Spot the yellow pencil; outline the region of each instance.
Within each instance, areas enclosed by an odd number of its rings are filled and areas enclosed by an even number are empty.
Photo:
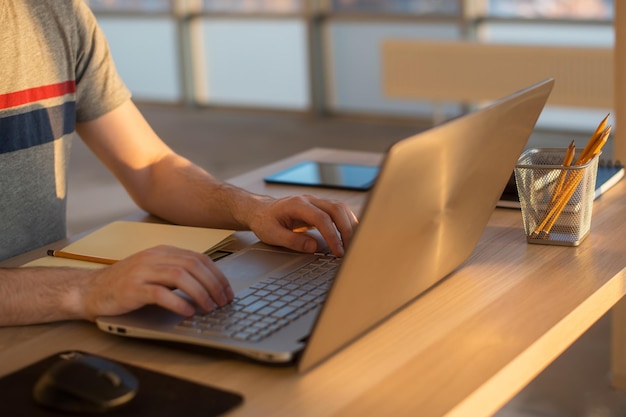
[[[47,253],[48,256],[84,261],[89,262],[109,265],[117,262],[117,260],[99,257],[76,254],[57,250],[48,250]]]
[[[576,190],[581,180],[584,172],[578,171],[572,173],[573,177],[564,188],[563,194],[560,197],[553,208],[552,215],[548,218],[550,219],[543,227],[542,231],[545,235],[549,234],[556,221]]]
[[[567,171],[563,169],[560,173],[557,184],[550,200],[550,204],[554,203],[559,196],[563,186],[563,184],[567,175]],[[568,147],[563,161],[562,166],[569,167],[573,161],[575,153],[575,141],[572,141]]]
[[[607,128],[607,122],[610,114],[606,114],[608,115],[602,120],[592,135],[590,139],[581,153],[578,160],[576,164],[580,165],[585,162],[580,162],[584,159],[589,160],[593,158],[588,158],[590,150],[594,145],[603,135]],[[608,128],[610,129],[610,125]]]
[[[588,162],[594,158],[601,150],[604,145],[608,139],[609,135],[611,131],[611,126],[608,126],[602,131],[600,136],[591,145],[587,153],[584,157],[579,158],[578,165],[582,165]]]

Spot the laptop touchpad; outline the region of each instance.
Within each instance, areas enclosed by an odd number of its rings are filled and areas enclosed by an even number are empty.
[[[299,253],[293,253],[253,248],[239,252],[225,258],[215,263],[228,279],[235,293],[246,288],[251,285],[270,275],[280,275],[285,274],[296,268],[313,260],[316,256]]]

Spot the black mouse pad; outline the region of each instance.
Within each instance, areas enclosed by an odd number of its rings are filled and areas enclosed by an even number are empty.
[[[243,397],[237,393],[199,384],[121,362],[113,361],[123,366],[139,380],[139,388],[137,394],[130,402],[117,409],[99,415],[114,416],[148,416],[155,417],[166,416],[205,417],[218,416],[237,406],[243,402]],[[85,352],[71,351],[58,353],[19,370],[0,379],[0,390],[2,401],[0,401],[0,416],[25,417],[54,416],[65,416],[69,414],[41,407],[33,398],[33,388],[39,377],[64,355],[76,353],[93,355]]]

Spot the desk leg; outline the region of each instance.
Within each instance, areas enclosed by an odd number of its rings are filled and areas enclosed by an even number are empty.
[[[626,7],[623,2],[614,1],[614,18],[613,22],[615,43],[614,44],[614,111],[614,123],[617,125],[621,124],[626,126],[626,74],[623,73],[626,68]],[[618,133],[613,135],[613,159],[622,161],[626,160],[626,132],[622,130]]]
[[[626,391],[626,297],[624,297],[611,309],[611,366],[612,384],[615,388]]]

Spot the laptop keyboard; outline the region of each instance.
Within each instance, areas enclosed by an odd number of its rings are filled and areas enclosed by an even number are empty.
[[[244,341],[260,341],[321,304],[324,301],[341,260],[331,256],[323,256],[295,271],[284,276],[267,278],[236,294],[232,303],[206,314],[197,314],[180,322],[177,328],[203,335],[231,338]]]

